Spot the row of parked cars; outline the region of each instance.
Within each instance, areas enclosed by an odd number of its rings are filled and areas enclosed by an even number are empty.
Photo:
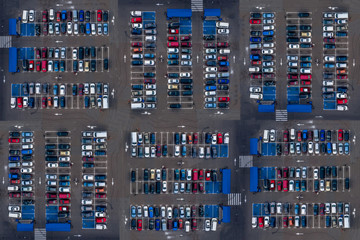
[[[134,206],[134,205],[130,207],[131,223],[131,229],[136,229],[140,232],[143,228],[142,222],[144,218],[148,219],[148,226],[149,230],[164,231],[173,229],[175,231],[184,229],[188,233],[190,229],[194,231],[198,229],[198,223],[196,218],[203,218],[205,214],[203,205],[198,206],[166,206]],[[216,231],[218,221],[215,217],[211,219],[205,219],[204,226],[204,231]]]
[[[8,141],[9,143],[9,155],[8,159],[9,175],[9,184],[7,188],[8,192],[9,198],[20,199],[22,200],[18,201],[9,201],[9,205],[8,209],[10,218],[14,218],[21,219],[22,217],[21,209],[22,205],[29,205],[34,203],[33,196],[34,198],[34,183],[32,179],[33,167],[33,153],[34,136],[33,132],[27,131],[29,132],[10,132]]]
[[[302,167],[296,168],[294,167],[277,168],[276,173],[276,180],[264,179],[264,187],[263,185],[265,191],[273,191],[277,190],[279,192],[283,191],[288,193],[288,191],[293,192],[306,191],[307,187],[307,180],[312,179],[313,181],[313,191],[316,192],[327,192],[334,191],[334,192],[338,190],[338,166],[322,166],[318,168],[316,167],[312,169],[310,174],[307,167]],[[348,190],[350,189],[350,179],[348,178],[343,179],[345,189]],[[296,180],[292,180],[293,177]],[[311,172],[312,174],[310,177]]]
[[[274,57],[275,49],[275,13],[251,13],[250,18],[250,47],[251,51],[250,54],[250,65],[249,70],[252,79],[262,79],[261,86],[250,86],[250,98],[252,99],[263,100],[262,87],[265,86],[275,85],[275,55]],[[264,80],[268,80],[271,79],[271,81],[266,81],[267,83],[265,85]]]
[[[177,19],[173,22],[169,22],[168,25],[167,50],[168,54],[167,56],[168,72],[167,76],[168,82],[168,90],[167,92],[169,97],[171,98],[169,106],[171,108],[182,108],[181,99],[179,103],[176,103],[183,97],[191,99],[193,95],[193,82],[192,75],[191,71],[192,67],[192,38],[191,34],[184,34],[180,32],[180,23]],[[174,72],[174,68],[180,72]],[[192,102],[190,101],[183,101],[186,102]],[[179,68],[177,69],[177,65]]]
[[[294,204],[293,211],[290,203],[281,203],[271,202],[270,204],[267,202],[263,204],[263,213],[267,216],[256,217],[252,217],[252,227],[266,228],[270,227],[272,228],[276,227],[277,221],[277,217],[271,215],[290,215],[294,214],[296,216],[283,216],[281,220],[281,224],[283,228],[294,227],[307,227],[307,217],[309,214],[308,206],[312,206],[313,210],[313,216],[322,216],[326,215],[325,220],[325,227],[329,227],[350,228],[350,205],[347,203],[344,204],[343,202],[335,203],[306,204]]]
[[[139,11],[131,11],[131,26],[132,40],[131,44],[132,50],[131,59],[131,63],[134,67],[138,66],[136,72],[142,72],[143,75],[141,80],[135,79],[131,79],[135,81],[131,86],[131,109],[143,109],[145,108],[152,109],[156,108],[156,102],[157,102],[155,69],[156,65],[156,54],[154,50],[156,47],[156,37],[157,33],[155,21],[142,20],[143,12]]]
[[[102,151],[106,154],[107,136],[108,138],[107,131],[84,131],[82,134],[81,144],[83,166],[82,181],[82,199],[81,204],[82,218],[85,219],[91,220],[95,218],[95,229],[107,229],[106,223],[108,215],[105,201],[107,198],[107,177],[106,173],[97,173],[95,163],[95,156],[99,156],[96,151]],[[97,161],[101,161],[102,163],[107,164],[107,159],[102,157],[96,159]]]
[[[230,63],[228,54],[230,54],[229,43],[227,42],[229,30],[229,22],[224,22],[219,21],[215,23],[219,35],[204,35],[203,37],[205,42],[204,45],[204,66],[205,82],[204,86],[205,102],[205,109],[220,108],[228,108],[230,99],[228,96],[229,90],[229,67]],[[222,75],[224,76],[216,78],[218,74]],[[223,33],[219,33],[220,30]]]
[[[336,109],[341,111],[348,110],[348,86],[347,82],[348,78],[348,66],[349,68],[347,53],[348,55],[347,48],[348,24],[348,13],[331,13],[323,13],[323,28],[324,50],[324,73],[323,87],[322,89],[324,101],[336,101]],[[342,49],[337,50],[337,46]]]

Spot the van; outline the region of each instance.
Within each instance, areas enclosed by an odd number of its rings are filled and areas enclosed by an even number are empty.
[[[348,13],[346,12],[342,13],[337,13],[335,14],[335,18],[340,19],[348,19]]]
[[[211,223],[211,231],[216,231],[217,225],[217,219],[216,218],[212,218]]]
[[[137,133],[135,132],[131,132],[131,138],[132,146],[137,146]]]
[[[290,132],[290,140],[295,140],[296,137],[295,133],[295,129],[291,129]]]
[[[23,23],[27,23],[28,21],[28,10],[23,10],[22,21]]]
[[[185,221],[185,231],[188,232],[190,231],[190,221]]]
[[[143,103],[131,103],[131,109],[141,109],[145,108],[145,104]]]
[[[55,19],[54,10],[55,9],[50,9],[49,12],[49,20],[51,20],[51,21]]]
[[[95,132],[93,133],[93,137],[98,138],[107,138],[107,132],[105,131],[98,131],[100,132]]]
[[[9,212],[9,218],[21,218],[21,213],[17,212]]]
[[[186,135],[187,134],[183,133],[181,135],[181,144],[186,144]]]
[[[216,22],[216,27],[219,28],[229,28],[229,23],[227,22]]]
[[[8,186],[8,191],[18,191],[19,189],[19,187],[17,186]]]
[[[264,130],[263,138],[263,142],[265,143],[269,142],[269,130]]]
[[[219,52],[221,54],[230,54],[230,49],[220,49]]]
[[[314,141],[317,142],[319,141],[319,132],[316,128],[313,132],[314,133],[313,138],[314,136]]]
[[[148,96],[152,96],[156,95],[156,90],[152,90],[150,91],[145,91],[145,95]]]
[[[77,10],[72,10],[72,16],[73,14],[72,18],[73,16],[73,21],[76,22],[78,21],[78,17]]]
[[[108,109],[109,107],[108,95],[103,95],[102,102],[102,108],[104,109]]]
[[[250,96],[251,99],[256,99],[261,100],[263,97],[263,95],[259,93],[251,93]]]
[[[261,44],[260,43],[258,44],[250,44],[250,49],[257,49],[261,48]]]
[[[345,214],[344,217],[344,228],[350,228],[350,219],[349,214]]]

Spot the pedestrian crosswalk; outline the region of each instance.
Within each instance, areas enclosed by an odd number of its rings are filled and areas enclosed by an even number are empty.
[[[191,8],[193,12],[202,12],[203,10],[203,0],[191,0]]]
[[[237,205],[241,205],[241,193],[231,193],[229,194],[228,195],[228,204],[229,206],[233,205],[231,206]]]
[[[288,114],[287,110],[276,110],[276,121],[288,121]]]
[[[34,235],[34,239],[37,240],[46,240],[46,229],[44,228],[35,228]]]
[[[12,37],[10,36],[0,36],[0,48],[10,48],[12,45]]]

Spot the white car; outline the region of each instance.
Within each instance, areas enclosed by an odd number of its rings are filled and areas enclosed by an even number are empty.
[[[212,134],[212,144],[217,144],[217,135],[216,134]]]
[[[23,97],[23,107],[28,107],[29,98],[27,97]],[[24,140],[24,139],[23,138],[23,140]]]
[[[216,98],[214,97],[206,97],[205,100],[205,102],[216,102]]]
[[[59,187],[59,192],[70,192],[70,187]]]
[[[307,167],[302,167],[302,178],[306,178],[307,176]]]
[[[262,91],[261,87],[250,87],[249,90],[251,93],[261,93]]]
[[[78,23],[74,23],[74,34],[77,35],[79,34],[79,29],[78,31],[79,27]]]
[[[274,19],[264,19],[263,22],[265,24],[274,24]]]
[[[191,181],[192,179],[192,170],[191,169],[187,169],[186,172],[187,172],[186,176],[187,174],[186,179],[187,181]]]
[[[313,142],[309,142],[308,145],[308,152],[311,154],[313,154],[314,150],[314,146]]]
[[[325,18],[333,18],[334,17],[334,13],[324,13],[323,16]]]
[[[77,48],[73,49],[72,54],[73,60],[77,60],[77,49],[75,49]]]
[[[265,48],[273,48],[274,47],[274,43],[264,43],[263,46]]]
[[[47,174],[46,177],[46,179],[53,179],[53,180],[57,179],[57,175],[55,174]]]
[[[334,33],[332,32],[323,32],[323,37],[330,37],[330,38],[334,37]]]
[[[175,145],[175,150],[174,154],[177,158],[180,154],[180,146],[179,145]]]
[[[306,203],[305,205],[304,203],[301,207],[301,215],[306,215],[307,209]]]
[[[168,219],[172,219],[172,208],[170,207],[167,208]]]
[[[182,54],[184,55],[181,55],[181,59],[186,60],[186,59],[189,60],[191,59],[191,55],[186,54]]]
[[[97,33],[98,35],[102,35],[102,25],[103,24],[99,23],[97,25]]]
[[[28,18],[29,22],[33,22],[35,18],[35,11],[33,10],[29,10],[29,13]]]
[[[166,210],[165,206],[162,206],[161,209],[161,217],[164,218],[166,217]]]
[[[274,68],[268,67],[264,68],[263,67],[263,72],[270,73],[274,72]]]
[[[346,105],[337,105],[337,110],[342,111],[347,111],[348,110],[348,106]]]
[[[22,143],[32,143],[33,142],[33,138],[22,138]]]
[[[269,133],[270,141],[274,142],[276,138],[276,133],[275,129],[271,129]]]
[[[82,205],[92,205],[93,203],[94,202],[90,199],[83,199],[81,202]]]
[[[299,44],[288,44],[288,48],[294,49],[298,49],[300,46]]]
[[[208,72],[217,72],[217,68],[215,67],[206,67],[205,71]]]
[[[269,227],[269,223],[270,217],[269,216],[265,216],[264,219],[264,226],[265,228]]]
[[[191,66],[192,65],[192,61],[182,61],[179,63],[183,66]]]
[[[133,23],[132,26],[132,28],[137,28],[142,29],[142,24],[140,23]]]
[[[215,96],[216,95],[216,91],[206,91],[205,94],[205,96]]]
[[[162,191],[165,192],[167,192],[167,182],[165,181],[163,181],[162,186],[163,184],[162,189]]]
[[[300,68],[300,73],[311,73],[311,68]]]
[[[20,206],[8,206],[8,211],[11,212],[16,212],[20,211]]]
[[[329,61],[334,62],[335,60],[335,56],[325,56],[324,59],[324,61]]]
[[[185,72],[181,72],[180,75],[180,77],[190,77],[191,75],[191,73]]]
[[[332,26],[324,26],[323,29],[323,31],[334,31],[334,27]]]
[[[150,153],[150,157],[153,158],[155,157],[156,153],[155,147],[151,147]]]
[[[210,221],[211,220],[207,219],[205,221],[205,231],[210,231],[211,226]]]
[[[264,25],[263,28],[263,30],[274,30],[275,26],[274,28],[274,25]]]
[[[319,177],[318,173],[319,175],[319,169],[318,168],[314,168],[313,173],[313,175],[314,179],[318,179]]]
[[[47,163],[47,167],[51,168],[55,168],[58,167],[58,163]]]
[[[66,90],[66,88],[64,84],[63,83],[60,87],[60,94],[61,96],[65,96]]]
[[[106,217],[106,213],[104,212],[96,212],[95,215],[95,217]]]
[[[216,53],[218,51],[215,49],[209,49],[211,48],[205,50],[206,54]]]
[[[148,206],[143,206],[143,213],[144,217],[148,217]]]
[[[94,175],[83,175],[83,179],[85,180],[89,180],[90,181],[94,180]]]
[[[23,162],[22,165],[22,167],[32,167],[33,166],[33,162]]]
[[[21,168],[21,173],[31,173],[32,172],[32,168]]]
[[[298,60],[298,56],[293,55],[289,55],[288,57],[287,55],[287,60],[290,61],[297,61]]]
[[[33,144],[25,144],[27,145],[22,145],[22,149],[32,149],[33,148]]]
[[[144,66],[151,66],[155,65],[155,61],[151,60],[145,60],[144,62]]]
[[[229,29],[218,29],[217,33],[220,34],[229,34]]]
[[[294,191],[294,180],[290,180],[289,183],[289,191],[292,192]]]
[[[161,177],[161,170],[160,169],[156,169],[156,181],[160,181]]]
[[[168,79],[168,83],[171,84],[178,84],[179,83],[179,79]]]
[[[72,34],[72,22],[68,22],[67,25],[67,34]]]
[[[263,49],[262,52],[262,54],[273,54],[274,52],[274,50],[272,49]]]
[[[311,42],[311,38],[300,38],[300,42],[309,43]]]
[[[95,83],[91,83],[90,86],[90,94],[95,94]]]
[[[168,48],[168,53],[179,53],[179,49],[177,48]]]
[[[84,70],[84,65],[83,60],[80,60],[79,63],[79,72],[83,72]]]
[[[325,191],[325,181],[324,180],[320,180],[320,191],[323,192]]]

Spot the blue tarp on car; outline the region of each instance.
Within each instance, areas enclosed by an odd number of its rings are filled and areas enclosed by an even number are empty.
[[[311,113],[312,111],[312,105],[308,104],[295,104],[293,105],[287,105],[287,111],[290,112],[304,112]]]
[[[261,146],[261,155],[266,156],[275,156],[276,154],[276,144],[274,143],[262,143]]]
[[[219,216],[219,206],[217,205],[205,205],[204,208],[204,214],[205,218],[218,218]]]
[[[211,16],[216,17],[220,17],[221,13],[221,10],[219,9],[204,9],[204,15],[205,17],[209,16],[209,17]]]
[[[33,220],[35,217],[35,210],[34,205],[24,205],[22,208],[22,219],[25,220]]]
[[[17,231],[33,231],[34,225],[33,223],[18,223],[17,226]]]
[[[223,211],[223,219],[222,217],[221,222],[228,223],[230,222],[231,218],[230,206],[224,206],[222,207]]]
[[[205,193],[209,194],[213,194],[220,193],[220,187],[219,187],[221,182],[212,182],[209,181],[205,182]]]
[[[216,21],[214,20],[204,20],[203,23],[203,34],[206,35],[215,35],[216,33]]]
[[[264,86],[263,89],[263,101],[275,101],[276,97],[276,87],[274,87]]]
[[[168,18],[177,17],[190,17],[192,16],[192,12],[191,9],[167,9],[167,16]]]
[[[258,192],[258,168],[256,167],[251,167],[250,170],[250,192]]]
[[[70,223],[47,223],[46,226],[46,231],[56,231],[61,232],[59,231],[64,232],[70,232]]]
[[[9,72],[17,72],[17,48],[13,47],[10,47],[9,50]]]
[[[17,97],[21,96],[21,84],[11,84],[11,96],[13,97]]]
[[[262,104],[258,105],[258,112],[274,112],[275,110],[275,105],[273,104],[269,105]]]
[[[229,194],[231,189],[231,170],[229,169],[224,169],[220,170],[222,171],[222,193],[225,194]]]
[[[261,172],[260,179],[265,179],[274,180],[275,178],[275,167],[263,167],[262,169],[261,167]]]
[[[336,100],[332,100],[324,99],[324,110],[336,110],[336,105],[337,107]]]
[[[17,35],[17,28],[16,30],[17,24],[17,20],[13,18],[12,18],[10,19],[9,20],[9,33],[10,37],[12,35]]]
[[[250,154],[253,155],[257,155],[258,153],[258,139],[256,138],[251,138],[250,141]]]

